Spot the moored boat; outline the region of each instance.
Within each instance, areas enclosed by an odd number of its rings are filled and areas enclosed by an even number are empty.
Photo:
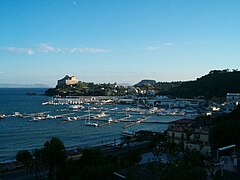
[[[0,119],[4,119],[5,118],[5,114],[0,114]]]

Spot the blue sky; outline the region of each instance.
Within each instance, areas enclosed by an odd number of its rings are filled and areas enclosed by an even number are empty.
[[[55,86],[57,80],[66,75],[76,75],[79,80],[98,83],[111,82],[135,84],[142,79],[153,79],[159,81],[193,80],[205,74],[214,69],[235,69],[240,67],[240,0],[234,0],[142,0],[41,0],[0,0],[0,84],[5,83],[30,84],[40,83]]]

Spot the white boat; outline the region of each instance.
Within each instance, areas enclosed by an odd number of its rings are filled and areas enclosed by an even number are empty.
[[[42,105],[48,105],[50,103],[48,102],[43,102]]]
[[[115,107],[110,109],[109,110],[113,111],[118,109],[119,108]]]
[[[108,115],[104,113],[106,112],[101,112],[101,113],[96,115],[96,117],[98,117],[99,118],[108,116]]]
[[[126,118],[131,118],[132,116],[133,115],[129,114],[124,117]]]
[[[88,114],[88,119],[86,120],[85,118],[85,126],[87,126],[98,127],[99,125],[97,121],[97,123],[91,122],[90,121],[90,112],[88,107],[89,116]]]
[[[89,126],[98,127],[100,125],[97,123],[89,122],[85,122],[85,126]]]
[[[84,109],[84,106],[82,105],[72,105],[68,107],[71,109]]]
[[[5,118],[5,114],[0,114],[0,119],[4,119]]]

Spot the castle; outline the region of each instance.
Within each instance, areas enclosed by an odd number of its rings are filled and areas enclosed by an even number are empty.
[[[71,77],[67,75],[62,79],[58,80],[57,85],[57,87],[62,87],[70,85],[76,85],[78,82],[78,80],[76,76],[71,76]]]

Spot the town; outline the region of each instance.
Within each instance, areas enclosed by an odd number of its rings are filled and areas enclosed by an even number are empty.
[[[97,128],[115,123],[121,123],[125,124],[121,133],[122,140],[96,146],[88,149],[89,153],[100,153],[98,158],[102,158],[109,163],[106,159],[110,158],[115,158],[120,155],[124,164],[119,164],[118,160],[113,160],[118,166],[110,170],[104,169],[100,170],[106,173],[111,177],[122,179],[134,177],[138,179],[181,177],[188,180],[194,172],[197,179],[213,179],[218,177],[237,178],[240,161],[238,141],[238,133],[231,132],[231,129],[240,113],[239,102],[240,104],[240,93],[226,93],[225,101],[220,103],[217,101],[209,100],[201,96],[194,98],[182,98],[170,97],[166,95],[158,95],[152,90],[148,91],[141,86],[148,87],[157,82],[148,80],[142,81],[140,87],[124,87],[120,88],[116,85],[105,84],[105,88],[114,87],[113,92],[117,93],[119,89],[124,88],[125,95],[121,96],[112,95],[112,93],[100,96],[77,96],[73,90],[79,85],[78,79],[74,76],[67,76],[58,81],[56,88],[60,93],[63,88],[66,94],[56,94],[46,102],[42,102],[42,106],[69,107],[61,109],[62,114],[54,115],[49,115],[50,112],[46,112],[27,114],[23,114],[16,112],[12,115],[1,114],[1,118],[13,117],[30,118],[30,122],[52,119],[57,119],[60,124],[83,120],[85,121],[85,126],[93,126]],[[86,150],[81,148],[75,148],[66,150],[67,159],[63,162],[71,166],[76,162],[80,163],[86,154]],[[144,123],[161,124],[167,124],[167,128],[164,131],[144,130],[139,129],[134,131],[126,130],[130,127]],[[168,122],[152,120],[151,117],[177,117],[177,120],[173,120]],[[130,154],[136,158],[131,160],[125,158]],[[225,128],[223,124],[228,122],[233,125]],[[44,177],[48,171],[44,170],[39,176]],[[64,169],[55,176],[63,176]],[[83,111],[86,113],[80,116],[75,114]],[[187,175],[183,172],[185,168],[189,168]],[[129,168],[133,168],[134,174],[129,173]],[[18,158],[20,162],[24,164],[25,161]],[[125,115],[120,118],[114,115]],[[106,104],[112,108],[105,108]],[[73,174],[66,178],[76,176]],[[101,90],[106,90],[102,86]],[[138,118],[132,118],[137,115]],[[172,173],[176,173],[175,177]]]

